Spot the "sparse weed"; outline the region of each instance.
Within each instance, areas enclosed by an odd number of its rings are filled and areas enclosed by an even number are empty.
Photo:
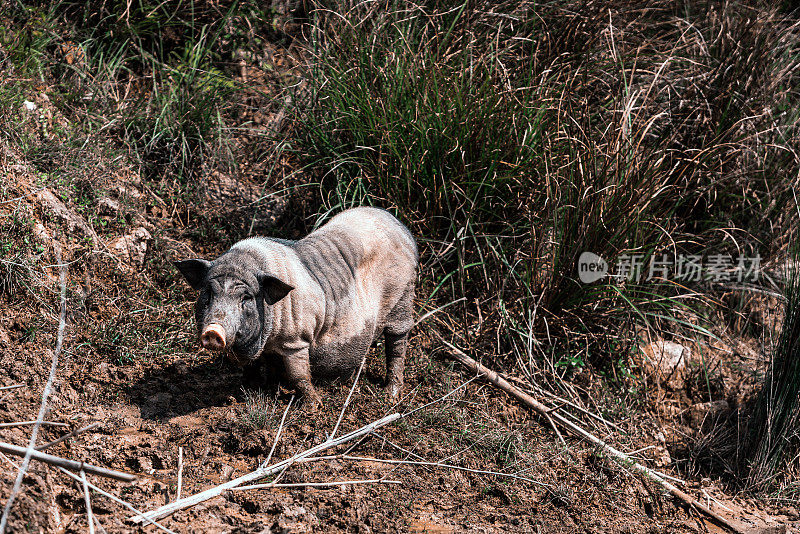
[[[244,406],[240,409],[240,414],[242,422],[245,426],[253,430],[259,430],[267,428],[277,428],[280,421],[281,413],[279,409],[279,404],[274,397],[269,397],[260,389],[255,390],[243,389],[242,392],[244,396]]]

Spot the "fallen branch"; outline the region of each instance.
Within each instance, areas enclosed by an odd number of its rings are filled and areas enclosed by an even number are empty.
[[[495,372],[477,362],[455,346],[440,337],[441,341],[450,349],[449,356],[477,375],[484,377],[488,382],[507,393],[521,403],[547,419],[550,418],[572,433],[602,448],[618,463],[643,475],[660,485],[675,497],[691,508],[701,511],[718,523],[736,533],[745,534],[747,530],[718,514],[698,500],[682,491],[649,468],[637,462],[626,454],[618,450],[561,415],[514,386]]]
[[[4,428],[22,426],[33,425],[37,424],[47,426],[52,426],[69,427],[69,425],[65,423],[58,422],[44,421],[31,420],[27,421],[22,421],[14,422],[0,423],[0,428]]]
[[[35,447],[35,450],[42,451],[52,446],[62,442],[71,437],[77,436],[82,433],[95,428],[101,424],[98,420],[88,425],[70,432],[54,440],[39,446]]]
[[[89,529],[89,534],[95,534],[94,521],[94,515],[92,510],[89,490],[88,481],[87,482],[85,471],[81,470],[80,475],[82,482],[82,486],[84,494],[84,499]]]
[[[87,481],[86,484],[93,490],[122,505],[136,514],[143,514],[129,503],[93,484]],[[155,521],[147,518],[145,518],[145,522],[152,525],[169,534],[176,534],[175,532],[167,528]],[[57,467],[61,472],[79,482],[84,482],[81,478],[61,467]]]
[[[329,439],[318,445],[271,466],[261,466],[256,470],[230,481],[191,496],[186,497],[152,511],[137,515],[129,519],[135,523],[140,523],[144,521],[160,519],[168,516],[179,510],[187,508],[215,497],[230,489],[243,485],[285,470],[289,466],[305,458],[313,456],[318,453],[358,438],[395,421],[403,417],[398,413],[394,413],[333,440]]]
[[[24,457],[28,454],[30,459],[39,461],[64,468],[71,471],[78,472],[82,470],[87,473],[114,479],[126,482],[130,482],[136,480],[137,476],[127,473],[113,470],[59,457],[44,453],[31,449],[10,444],[4,442],[0,442],[0,451],[17,456]]]
[[[17,384],[5,386],[0,387],[0,391],[19,388],[25,386],[25,384],[19,383],[21,384]]]

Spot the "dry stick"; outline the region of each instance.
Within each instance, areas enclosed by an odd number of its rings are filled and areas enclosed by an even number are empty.
[[[542,388],[537,388],[537,390],[554,399],[565,404],[606,425],[615,429],[620,432],[626,433],[626,431],[618,425],[609,421],[602,417],[568,400],[562,398]]]
[[[40,424],[38,425],[52,426],[69,427],[69,425],[65,423],[46,421],[31,420],[29,421],[22,421],[14,422],[0,423],[0,428],[4,428],[22,426]]]
[[[344,416],[346,410],[350,402],[353,393],[357,384],[365,363],[367,357],[363,357],[361,363],[356,375],[352,386],[347,397],[343,406],[336,424],[329,438],[327,439],[332,439],[334,438]]]
[[[178,457],[178,468],[177,483],[176,496],[176,500],[179,500],[180,498],[182,487],[182,481],[183,459],[183,448],[179,446]]]
[[[13,384],[15,385],[4,386],[0,387],[0,391],[5,390],[20,388],[25,386],[25,384]]]
[[[354,431],[332,440],[328,440],[318,445],[271,466],[262,466],[252,472],[197,494],[193,495],[163,506],[155,510],[131,517],[130,520],[136,523],[140,523],[145,520],[153,520],[165,517],[179,510],[187,508],[215,497],[232,488],[243,485],[279,472],[302,459],[310,457],[318,453],[358,438],[401,418],[401,414],[395,413],[366,425]]]
[[[351,480],[343,481],[321,482],[289,483],[279,484],[273,483],[242,486],[230,489],[233,491],[240,491],[258,489],[268,489],[278,487],[284,488],[303,487],[326,487],[350,485],[374,483],[383,484],[402,484],[402,481],[396,480],[374,479],[366,480]]]
[[[468,356],[464,352],[440,337],[440,339],[450,350],[449,356],[473,372],[484,376],[488,382],[509,394],[524,405],[543,416],[550,415],[564,427],[588,441],[602,448],[616,461],[625,467],[630,468],[662,486],[674,496],[690,507],[701,511],[722,525],[736,533],[745,534],[746,530],[718,514],[691,496],[682,491],[655,472],[632,459],[628,456],[559,414],[553,412],[546,406],[514,386],[494,372]]]
[[[275,450],[283,429],[286,418],[289,410],[295,397],[296,396],[292,395],[285,409],[278,429],[271,449],[266,460],[262,462],[261,467],[266,467],[271,459]]]
[[[43,390],[37,421],[32,430],[27,449],[2,515],[0,519],[0,534],[4,534],[14,501],[20,490],[23,479],[27,471],[36,443],[41,422],[44,418],[47,410],[47,402],[54,383],[60,353],[62,348],[66,321],[67,302],[66,295],[66,277],[67,265],[62,263],[61,248],[57,241],[52,241],[55,258],[60,267],[60,316],[55,349],[52,354],[52,361],[48,379]]]
[[[97,421],[78,429],[72,431],[56,439],[45,444],[37,446],[35,450],[41,451],[46,449],[52,446],[62,442],[70,438],[97,427],[101,424],[99,421]]]
[[[0,442],[0,451],[18,456],[24,457],[68,469],[72,471],[79,472],[83,470],[88,473],[127,482],[136,480],[136,476],[128,473],[117,471],[80,462],[44,453],[31,449],[10,444],[4,442]]]
[[[143,513],[135,508],[129,503],[91,483],[87,481],[87,484],[90,488],[99,493],[114,501],[135,513],[140,515]],[[144,521],[152,525],[169,534],[176,534],[175,532],[165,527],[154,520],[148,518],[144,518]],[[59,470],[68,476],[80,482],[83,482],[79,477],[61,467],[58,467]]]
[[[89,525],[89,530],[90,534],[94,534],[95,530],[94,525],[94,518],[91,506],[89,489],[88,484],[84,470],[80,470],[80,475],[82,482],[87,518]]]

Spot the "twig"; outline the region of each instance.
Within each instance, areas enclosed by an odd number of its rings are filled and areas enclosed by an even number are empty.
[[[267,458],[260,466],[268,466],[271,459],[275,450],[283,429],[286,418],[289,410],[295,397],[292,395],[285,409],[278,429],[272,446]]]
[[[18,456],[24,457],[68,469],[71,471],[79,472],[83,470],[88,473],[127,482],[135,481],[137,476],[127,473],[113,470],[55,456],[37,451],[31,448],[22,447],[2,442],[0,442],[0,451]]]
[[[542,388],[536,387],[536,390],[578,411],[604,424],[617,430],[617,431],[625,433],[625,430],[618,425],[566,399],[564,399]]]
[[[475,376],[449,392],[443,396],[433,401],[427,403],[410,411],[403,414],[402,417],[406,418],[421,410],[426,408],[434,404],[441,402],[445,400],[456,392],[479,378],[479,376]]]
[[[257,489],[268,489],[276,487],[288,488],[299,487],[326,487],[350,485],[374,483],[383,484],[402,484],[402,481],[396,480],[372,479],[367,480],[353,480],[343,481],[321,482],[291,483],[273,483],[242,486],[231,488],[231,491],[239,491]]]
[[[556,412],[551,413],[549,408],[526,393],[518,389],[496,373],[471,358],[459,349],[439,336],[441,341],[450,349],[449,356],[471,371],[482,376],[493,385],[504,391],[527,407],[544,416],[548,414],[563,427],[584,439],[602,448],[616,461],[622,465],[642,474],[663,487],[671,494],[691,508],[701,511],[718,523],[736,533],[745,534],[746,530],[742,527],[716,513],[696,499],[682,491],[649,468],[644,466]]]
[[[183,448],[179,446],[178,457],[178,468],[177,483],[176,496],[176,500],[179,500],[180,498],[182,487],[182,482],[183,460]]]
[[[722,503],[714,497],[708,493],[705,489],[702,489],[701,491],[707,499],[714,502],[719,506],[724,509],[730,512],[733,512],[733,510]]]
[[[145,520],[158,519],[168,516],[175,512],[195,505],[217,496],[232,488],[243,485],[282,471],[288,466],[326,450],[358,438],[402,418],[401,414],[395,413],[373,422],[333,440],[329,439],[322,443],[290,458],[268,467],[263,466],[252,472],[225,483],[196,494],[163,506],[155,510],[134,516],[129,519],[136,523],[140,523]]]
[[[133,507],[131,504],[87,481],[87,485],[93,490],[120,504],[136,514],[142,515],[142,512]],[[165,527],[152,519],[145,517],[144,522],[151,524],[168,534],[176,534],[175,532]],[[59,470],[68,476],[78,481],[82,482],[81,478],[61,467],[58,467]]]
[[[37,446],[35,450],[42,451],[52,446],[62,442],[71,437],[73,437],[97,427],[101,424],[99,421],[97,421],[78,429],[72,431],[56,439],[45,444]]]
[[[361,363],[354,380],[353,384],[345,401],[336,424],[329,438],[330,439],[334,438],[344,416],[346,410],[350,402],[353,393],[357,384],[365,363],[367,357],[363,357]]]
[[[69,427],[69,425],[65,423],[46,421],[31,420],[27,421],[22,421],[14,422],[0,423],[0,428],[4,428],[22,426],[40,424],[38,425],[52,426]]]
[[[95,530],[94,525],[94,516],[92,510],[90,499],[90,495],[89,491],[88,482],[85,473],[82,469],[80,472],[80,477],[82,481],[87,518],[89,526],[89,530],[90,534],[94,534]]]
[[[0,391],[5,390],[14,389],[22,387],[23,387],[26,385],[21,383],[22,384],[17,384],[6,386],[4,386],[0,387]]]
[[[52,354],[52,361],[48,378],[43,389],[40,407],[37,418],[38,422],[34,425],[24,457],[8,499],[4,508],[2,518],[0,518],[0,534],[4,534],[14,501],[20,490],[23,479],[27,471],[31,458],[35,452],[34,448],[36,443],[41,422],[44,418],[47,411],[47,402],[54,383],[60,353],[62,348],[65,328],[67,307],[66,284],[67,267],[62,262],[61,248],[57,241],[53,239],[52,244],[56,261],[60,266],[59,280],[60,284],[60,316],[55,349]]]

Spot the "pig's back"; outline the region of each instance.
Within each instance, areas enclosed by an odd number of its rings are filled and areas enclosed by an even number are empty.
[[[354,208],[338,214],[326,224],[292,246],[301,261],[318,281],[326,296],[326,318],[321,341],[340,339],[353,333],[373,339],[382,329],[385,318],[404,293],[415,283],[418,259],[416,243],[409,231],[388,212],[374,208]]]

